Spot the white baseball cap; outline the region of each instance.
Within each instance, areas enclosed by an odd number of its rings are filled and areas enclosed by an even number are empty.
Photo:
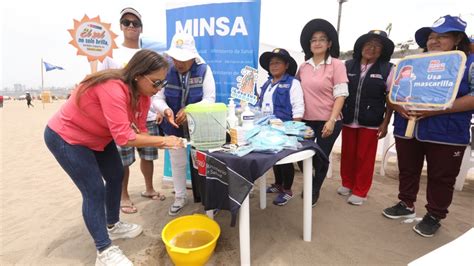
[[[137,17],[140,22],[141,22],[141,16],[139,12],[133,8],[129,7],[125,8],[120,12],[120,19],[121,19],[127,14],[131,14]]]
[[[176,60],[181,61],[186,61],[197,58],[200,58],[195,45],[195,41],[192,35],[183,32],[177,33],[173,36],[170,46],[169,50],[164,53]]]

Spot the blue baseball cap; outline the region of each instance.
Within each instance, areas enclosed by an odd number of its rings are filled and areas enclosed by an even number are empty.
[[[418,45],[422,48],[426,48],[428,37],[431,32],[441,33],[452,32],[462,32],[465,38],[469,41],[469,39],[466,34],[465,31],[467,23],[459,17],[455,16],[446,15],[436,20],[431,27],[423,27],[417,30],[415,34],[415,39]]]

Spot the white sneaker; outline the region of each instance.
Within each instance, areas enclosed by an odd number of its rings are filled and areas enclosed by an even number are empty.
[[[355,195],[353,193],[347,200],[348,203],[354,205],[362,205],[363,203],[363,202],[367,200],[367,198],[363,198]]]
[[[105,250],[101,252],[97,252],[97,255],[95,265],[98,266],[109,266],[107,265],[114,266],[133,266],[133,264],[123,253],[118,246],[111,246]]]
[[[127,223],[119,221],[112,228],[108,229],[109,238],[112,240],[124,238],[133,238],[141,234],[143,230],[141,225],[129,223]]]
[[[343,186],[341,186],[337,189],[337,193],[343,196],[347,196],[347,195],[351,194],[352,190]]]
[[[186,198],[176,197],[174,202],[172,206],[170,206],[169,211],[169,215],[172,216],[176,216],[186,204],[187,203],[187,199]]]

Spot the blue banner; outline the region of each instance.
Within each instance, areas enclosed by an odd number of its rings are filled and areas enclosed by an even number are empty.
[[[166,13],[167,27],[167,43],[169,48],[172,37],[177,32],[186,32],[192,35],[195,39],[197,49],[202,58],[209,64],[213,72],[216,84],[216,102],[222,102],[227,103],[230,96],[231,88],[237,86],[237,77],[243,74],[239,72],[246,66],[258,68],[259,30],[260,26],[260,9],[261,5],[260,0],[248,0],[246,1],[236,1],[225,3],[213,3],[167,9]],[[197,1],[188,1],[191,4]]]
[[[457,51],[452,52],[434,53],[411,56],[403,59],[398,63],[390,92],[389,98],[392,103],[406,105],[410,108],[415,109],[420,109],[445,108],[450,106],[455,99],[464,70],[466,59],[465,53]]]
[[[172,3],[180,7],[168,8],[166,12],[167,34],[167,47],[170,47],[171,40],[175,33],[183,31],[194,36],[197,49],[200,55],[211,68],[213,73],[216,85],[216,102],[228,102],[232,87],[237,87],[237,78],[242,75],[241,70],[248,66],[258,69],[259,32],[260,26],[260,0],[248,0],[240,1],[236,0],[232,2],[210,3],[203,1],[177,1]],[[170,181],[172,175],[169,154],[165,152],[164,165],[164,181]],[[187,180],[190,185],[190,162],[188,160]]]

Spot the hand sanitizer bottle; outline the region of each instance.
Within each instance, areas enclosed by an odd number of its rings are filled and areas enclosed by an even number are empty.
[[[238,118],[235,114],[235,105],[234,100],[233,98],[229,98],[228,111],[228,115],[226,120],[228,129],[234,128],[238,126],[239,119]]]
[[[270,103],[266,103],[262,111],[263,115],[263,117],[267,117],[266,116],[272,115],[272,109],[271,111]]]
[[[246,103],[244,110],[241,115],[242,124],[242,128],[247,129],[249,129],[253,128],[254,124],[254,120],[255,116],[254,114],[250,109],[249,105],[247,104]]]

